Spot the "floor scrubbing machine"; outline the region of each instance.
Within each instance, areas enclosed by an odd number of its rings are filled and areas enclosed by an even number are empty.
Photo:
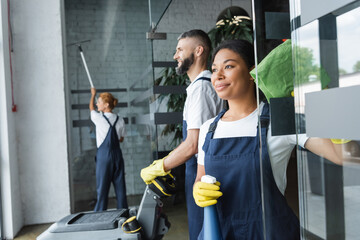
[[[111,210],[100,212],[83,212],[70,215],[51,225],[47,230],[37,237],[37,240],[121,240],[155,240],[162,239],[165,233],[169,230],[170,226],[166,216],[162,211],[163,204],[161,199],[170,196],[175,193],[176,189],[175,178],[170,174],[163,177],[159,177],[153,180],[151,184],[147,185],[145,190],[139,207],[137,208]]]

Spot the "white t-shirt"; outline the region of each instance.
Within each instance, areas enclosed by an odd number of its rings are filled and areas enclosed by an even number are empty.
[[[308,138],[305,134],[299,134],[298,137],[294,134],[292,135],[272,136],[271,131],[271,125],[269,125],[267,136],[268,151],[275,181],[280,191],[284,194],[286,187],[286,171],[289,159],[294,146],[298,143],[303,148]],[[246,136],[253,137],[257,136],[258,114],[258,109],[257,109],[246,117],[239,120],[230,122],[219,120],[213,138],[219,138],[242,137]],[[198,164],[204,165],[204,160],[205,154],[202,149],[210,124],[214,121],[214,117],[204,123],[200,128],[198,150]],[[263,101],[260,105],[260,111],[261,113],[264,106]]]
[[[204,77],[211,78],[211,71],[205,70],[199,74],[196,78],[186,89],[187,95],[184,107],[183,114],[183,118],[187,123],[187,130],[192,129],[200,129],[201,125],[207,120],[215,116],[223,109],[224,105],[223,101],[217,95],[213,87],[212,86],[211,81],[201,80],[196,81],[197,78]]]
[[[96,141],[98,149],[105,139],[110,127],[109,124],[103,116],[103,114],[108,118],[109,122],[113,125],[118,115],[113,113],[107,112],[104,113],[95,111],[96,110],[92,110],[90,114],[91,117],[91,121],[95,124],[96,128]],[[119,118],[115,126],[116,131],[119,138],[124,137],[126,133],[125,128],[125,123],[123,118],[119,116]]]

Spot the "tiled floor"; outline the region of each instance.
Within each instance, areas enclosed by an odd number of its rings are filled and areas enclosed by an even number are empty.
[[[38,235],[39,235],[47,229],[51,224],[51,223],[47,224],[43,224],[37,225],[25,226],[14,239],[15,240],[35,240]]]
[[[360,186],[345,186],[344,189],[345,225],[346,226],[345,230],[346,238],[348,240],[359,240],[360,231],[359,224],[360,220],[360,216],[358,213],[358,209],[360,209]],[[307,213],[307,217],[306,219],[309,230],[313,233],[325,239],[326,232],[325,213],[325,201],[324,196],[321,196],[309,193],[307,195],[307,204],[308,208]]]

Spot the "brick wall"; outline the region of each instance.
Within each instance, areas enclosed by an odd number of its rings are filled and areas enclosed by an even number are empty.
[[[149,26],[148,9],[147,1],[91,1],[72,0],[65,3],[67,44],[85,40],[91,40],[81,44],[83,51],[94,85],[98,89],[126,89],[126,92],[112,92],[114,96],[118,98],[119,102],[125,103],[129,106],[113,110],[121,116],[131,119],[132,116],[148,112],[148,106],[142,107],[133,106],[130,102],[142,93],[129,91],[131,85],[137,80],[136,87],[148,88],[150,81],[148,76],[140,80],[144,68],[148,67],[150,59],[146,44],[145,33]],[[95,166],[94,157],[96,153],[95,130],[93,125],[81,127],[73,127],[71,143],[71,162],[75,200],[78,201],[96,198]],[[139,176],[139,170],[150,162],[152,158],[148,139],[149,131],[144,131],[145,125],[126,124],[127,136],[121,146],[125,162],[127,192],[129,195],[143,193],[144,185]],[[78,90],[89,89],[89,83],[77,46],[73,45],[67,47],[68,80],[70,84],[70,90]],[[91,93],[71,93],[71,105],[88,104]],[[85,108],[80,110],[71,110],[71,120],[89,120],[89,109]],[[110,195],[115,196],[112,188]]]
[[[148,1],[140,0],[127,1],[75,0],[65,0],[65,7],[67,44],[85,40],[92,40],[81,45],[83,49],[89,70],[96,88],[109,88],[113,89],[124,88],[127,92],[115,92],[114,95],[122,102],[127,103],[128,107],[114,109],[122,116],[129,118],[143,116],[151,111],[166,111],[166,105],[153,102],[150,111],[148,101],[138,102],[145,93],[141,91],[133,91],[131,87],[147,89],[151,87],[152,81],[152,72],[145,73],[151,62],[151,42],[145,38],[145,34],[150,28],[149,18]],[[175,40],[181,32],[195,28],[199,28],[208,31],[215,25],[216,18],[220,11],[232,4],[243,7],[250,13],[250,0],[227,1],[207,0],[173,0],[158,26],[157,32],[167,32],[167,40],[153,40],[153,54],[155,61],[171,61],[177,41]],[[150,141],[154,136],[156,130],[149,118],[148,124],[133,124],[130,120],[126,127],[127,136],[121,145],[125,161],[127,191],[129,195],[142,193],[145,187],[139,175],[140,169],[149,164],[152,160],[155,147]],[[93,126],[72,127],[71,150],[71,161],[75,190],[75,200],[83,200],[95,198],[95,172],[94,157],[96,150]],[[67,46],[68,79],[71,90],[89,89],[89,83],[76,46]],[[90,93],[71,93],[71,104],[89,104]],[[71,110],[71,120],[89,120],[89,109]],[[158,19],[166,5],[160,2],[152,1],[152,18]],[[159,150],[172,150],[167,148],[172,138],[168,136],[160,139]],[[158,135],[161,131],[161,126],[158,126]],[[133,104],[134,100],[139,104]],[[157,74],[160,69],[156,69]]]

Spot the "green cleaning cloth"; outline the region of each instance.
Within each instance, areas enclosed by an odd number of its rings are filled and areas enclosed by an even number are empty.
[[[287,40],[278,46],[269,53],[260,63],[257,67],[258,77],[258,86],[264,94],[269,102],[269,98],[282,97],[290,97],[294,87],[293,82],[292,53],[291,40]],[[256,73],[254,68],[250,73],[253,78],[256,79]]]
[[[278,46],[269,53],[260,63],[257,68],[258,74],[258,86],[264,94],[268,101],[272,98],[289,97],[294,88],[294,84],[293,80],[294,76],[292,62],[292,49],[291,40],[287,40]],[[320,75],[321,88],[326,89],[331,80],[325,69],[320,67],[318,71],[319,71]],[[256,79],[256,72],[254,68],[250,73],[253,78]]]

